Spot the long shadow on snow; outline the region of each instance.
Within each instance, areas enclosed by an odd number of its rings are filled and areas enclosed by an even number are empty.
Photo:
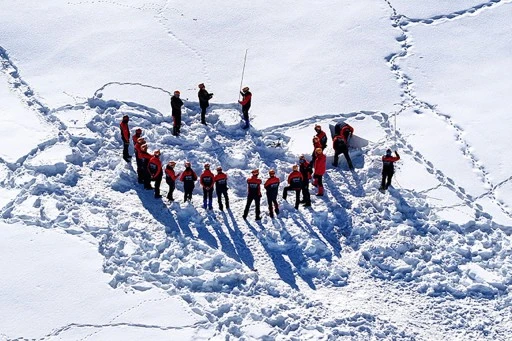
[[[228,210],[229,217],[234,227],[231,229],[226,213],[222,212],[224,222],[227,228],[236,250],[236,252],[242,262],[248,266],[252,270],[254,270],[254,257],[251,251],[245,242],[243,235],[239,228],[236,220],[231,211],[232,210]]]
[[[276,252],[275,250],[271,249],[264,237],[261,237],[259,232],[255,228],[252,224],[247,221],[245,221],[250,230],[253,234],[260,242],[263,247],[274,263],[276,269],[281,279],[291,287],[296,290],[298,289],[295,279],[295,275],[291,266],[283,257],[281,252]],[[259,222],[260,229],[264,231],[264,227]]]

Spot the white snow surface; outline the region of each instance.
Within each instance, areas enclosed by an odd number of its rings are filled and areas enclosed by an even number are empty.
[[[512,160],[508,136],[512,68],[510,30],[512,0],[355,1],[262,1],[256,2],[133,0],[23,1],[0,1],[0,144],[0,307],[0,339],[77,340],[508,340],[512,338],[512,238]],[[350,152],[356,170],[351,172],[342,156],[338,168],[331,166],[333,151],[329,143],[324,197],[316,197],[312,188],[312,208],[293,209],[293,194],[285,201],[279,196],[281,213],[271,220],[264,195],[261,221],[242,219],[248,175],[256,167],[264,180],[272,167],[281,180],[281,190],[300,153],[310,158],[315,123],[325,128],[344,119],[370,144]],[[199,174],[204,162],[222,166],[229,177],[230,210],[203,210],[200,185],[196,185],[192,203],[182,203],[183,187],[178,183],[173,204],[165,200],[168,185],[162,183],[163,200],[138,185],[134,161],[128,164],[121,158],[120,119],[129,114],[131,131],[140,126],[151,150],[161,149],[163,163],[176,160],[178,173],[187,159]],[[401,153],[392,186],[386,193],[379,192],[382,155],[388,147]],[[238,94],[246,50],[247,57],[243,83],[253,91],[250,130],[242,130]],[[182,136],[172,137],[169,98],[179,88],[184,100]],[[196,84],[203,82],[214,95],[207,113],[207,126],[201,125]]]

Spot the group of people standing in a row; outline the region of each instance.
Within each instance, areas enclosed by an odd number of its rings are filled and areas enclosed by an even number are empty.
[[[224,197],[225,207],[229,210],[229,202],[227,182],[228,177],[221,166],[217,167],[215,176],[211,171],[209,163],[204,164],[204,169],[198,178],[188,161],[184,163],[185,168],[180,174],[175,171],[176,161],[169,161],[164,169],[160,160],[160,149],[149,153],[146,141],[142,135],[142,129],[137,128],[132,138],[137,167],[138,182],[144,185],[145,189],[154,190],[154,198],[161,198],[160,191],[160,186],[164,175],[169,188],[167,199],[174,201],[173,195],[177,180],[183,182],[184,202],[191,201],[195,184],[198,179],[203,190],[203,208],[213,209],[212,203],[214,188],[216,192],[220,211],[224,208],[222,197]],[[324,153],[328,139],[321,126],[317,124],[314,129],[316,134],[313,138],[314,149],[309,163],[304,155],[299,156],[298,164],[292,166],[292,170],[287,179],[288,186],[284,188],[282,196],[286,201],[288,191],[295,191],[295,202],[294,206],[297,210],[301,202],[306,207],[311,206],[309,187],[310,180],[313,179],[313,186],[317,187],[317,196],[324,196],[323,177],[326,171],[326,157]],[[334,126],[333,139],[333,148],[335,152],[332,166],[338,166],[339,155],[343,154],[351,171],[354,167],[348,151],[349,143],[355,129],[345,122]],[[243,216],[246,220],[253,201],[255,204],[256,221],[261,219],[260,201],[262,181],[259,177],[259,169],[254,169],[251,176],[247,180],[248,194]],[[279,213],[279,205],[277,201],[279,190],[280,180],[272,168],[268,174],[268,178],[263,185],[269,207],[269,215],[273,217]],[[383,166],[381,190],[385,190],[390,186],[392,177],[394,173],[394,162],[400,159],[398,152],[394,158],[388,148],[386,155],[382,157]],[[183,102],[179,97],[179,91],[175,91],[171,99],[173,123],[173,135],[179,135],[181,124],[181,109]],[[130,131],[128,126],[129,118],[126,114],[120,124],[121,134],[123,142],[123,157],[125,161],[130,162],[132,157],[129,155]],[[213,95],[207,92],[203,83],[200,83],[198,95],[201,112],[201,123],[206,125],[206,110]],[[251,94],[248,87],[244,87],[241,92],[242,98],[239,102],[242,106],[243,117],[246,124],[244,128],[249,128],[249,118],[248,113],[251,103]],[[154,181],[154,188],[150,183]]]

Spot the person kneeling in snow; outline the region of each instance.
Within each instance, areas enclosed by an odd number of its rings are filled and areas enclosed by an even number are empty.
[[[160,159],[160,150],[156,150],[153,154],[153,157],[149,160],[148,167],[149,174],[151,175],[151,181],[155,181],[154,190],[154,197],[157,198],[161,198],[160,191],[160,186],[163,175],[162,170],[162,165]]]
[[[349,169],[352,170],[354,169],[348,150],[348,146],[347,141],[344,135],[340,132],[340,134],[334,137],[333,140],[333,148],[335,152],[334,159],[332,165],[336,167],[338,166],[339,159],[339,155],[342,154],[345,156]]]

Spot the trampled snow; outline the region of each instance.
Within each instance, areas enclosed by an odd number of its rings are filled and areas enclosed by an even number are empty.
[[[509,28],[512,17],[511,1],[410,1],[394,0],[347,2],[328,0],[312,3],[285,1],[244,2],[200,1],[56,1],[1,2],[0,60],[0,142],[4,147],[0,155],[0,339],[189,340],[509,340],[512,336],[510,285],[512,281],[512,215],[508,110],[511,70]],[[352,124],[357,135],[370,141],[368,146],[350,151],[355,170],[351,172],[342,156],[338,167],[331,166],[334,151],[328,142],[324,197],[316,197],[311,187],[312,207],[295,209],[291,192],[287,201],[279,198],[281,213],[271,220],[264,195],[261,221],[242,219],[248,175],[257,167],[264,181],[274,168],[283,186],[300,153],[310,158],[315,123],[325,128],[342,120]],[[137,182],[135,163],[122,160],[119,121],[129,114],[131,131],[140,126],[151,150],[161,149],[163,163],[174,160],[180,173],[188,160],[198,174],[206,162],[223,167],[229,177],[230,210],[219,211],[216,199],[212,211],[202,209],[202,191],[197,184],[191,203],[183,203],[183,187],[179,182],[172,203],[165,200],[167,184],[160,186],[165,199],[156,199]],[[253,96],[250,130],[242,130],[238,93],[246,48],[247,60],[243,84],[250,86]],[[380,193],[381,157],[388,147],[401,153],[391,189]],[[185,102],[181,137],[171,136],[170,95],[178,88]],[[205,127],[201,123],[196,85],[202,81],[213,95]]]

